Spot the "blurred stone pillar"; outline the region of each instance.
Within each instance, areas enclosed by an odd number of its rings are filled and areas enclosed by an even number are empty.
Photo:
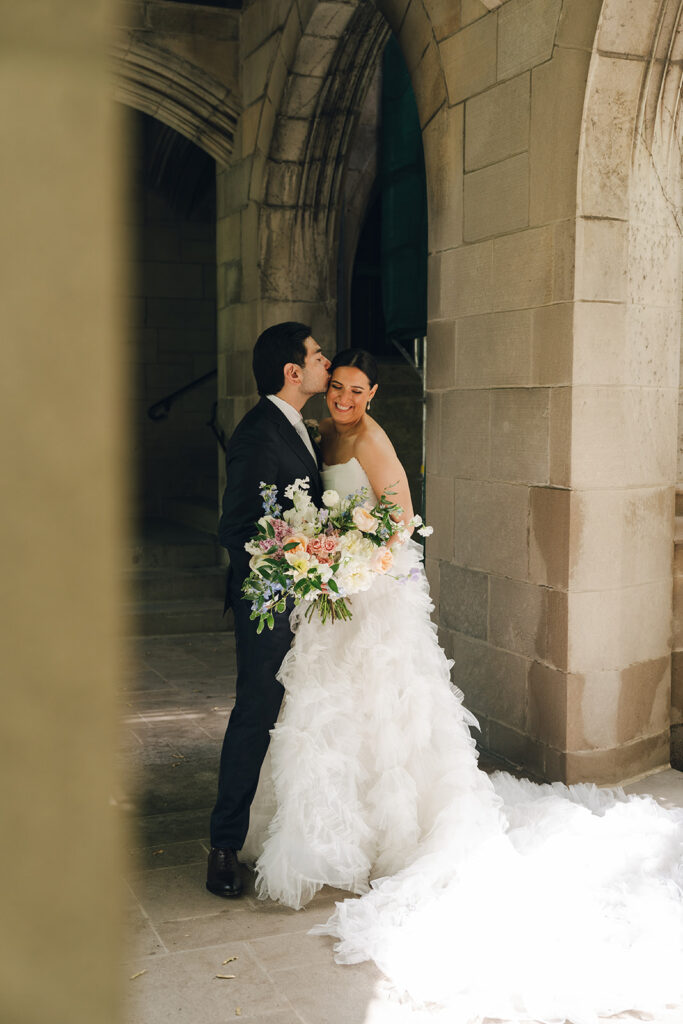
[[[66,7],[43,3],[5,7],[0,48],[0,101],[4,140],[0,160],[0,217],[3,227],[0,279],[3,371],[0,376],[2,452],[2,661],[4,697],[0,728],[3,847],[1,882],[0,1020],[16,1023],[89,1024],[120,1021],[119,979],[121,879],[120,835],[110,806],[117,714],[115,691],[121,664],[120,621],[124,490],[122,466],[124,444],[121,372],[120,245],[116,227],[122,220],[116,186],[121,172],[120,141],[104,56],[110,2],[74,0]]]

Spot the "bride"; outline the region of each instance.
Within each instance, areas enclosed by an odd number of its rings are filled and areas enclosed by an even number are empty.
[[[418,544],[394,545],[394,576],[379,576],[368,591],[353,595],[351,621],[306,621],[301,606],[293,611],[294,641],[278,673],[286,694],[262,770],[242,857],[255,865],[257,893],[299,910],[325,884],[362,896],[339,903],[331,919],[316,931],[336,936],[335,957],[341,964],[373,959],[398,989],[418,1003],[445,1006],[446,1020],[460,1024],[491,1018],[586,1024],[623,1012],[661,1014],[683,1002],[683,811],[665,810],[652,800],[589,786],[537,785],[499,772],[490,777],[480,771],[469,727],[477,724],[450,681],[451,664],[439,646]],[[322,421],[323,485],[344,495],[365,486],[371,499],[392,490],[408,521],[412,513],[407,477],[385,432],[367,413],[377,389],[377,367],[369,353],[349,348],[332,360],[327,398],[330,418]]]

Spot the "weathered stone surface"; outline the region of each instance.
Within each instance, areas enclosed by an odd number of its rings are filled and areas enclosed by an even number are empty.
[[[526,73],[499,85],[466,102],[466,131],[465,170],[471,171],[521,153],[529,148],[530,105],[530,76]]]
[[[553,297],[553,234],[550,228],[537,228],[494,239],[493,244],[492,283],[493,309],[509,309],[533,307],[550,302]]]
[[[411,0],[376,0],[376,6],[383,14],[391,28],[393,33],[398,36],[402,24],[408,7]]]
[[[517,0],[517,2],[504,5],[499,12],[497,75],[498,79],[508,78],[551,58],[552,54],[556,31],[563,0]]]
[[[427,547],[429,557],[443,560],[447,562],[452,561],[454,556],[453,547],[454,516],[453,483],[452,479],[441,477],[428,473],[427,477],[426,498],[426,519],[434,528],[434,533],[429,540]]]
[[[493,242],[484,242],[465,246],[442,254],[439,267],[438,284],[439,289],[437,311],[430,310],[430,316],[445,318],[452,316],[460,317],[483,312],[488,312],[492,307]]]
[[[427,10],[435,38],[439,41],[457,32],[469,19],[465,19],[462,10],[462,4],[453,3],[453,0],[430,0]],[[479,0],[474,0],[479,16],[486,13]],[[471,5],[473,0],[465,0]]]
[[[420,62],[428,47],[433,40],[431,24],[425,13],[425,8],[420,0],[411,0],[406,12],[398,39],[409,72],[413,72]]]
[[[572,432],[573,412],[573,395],[571,387],[555,387],[550,390],[550,438],[549,461],[549,482],[553,485],[559,487],[570,487],[573,479],[573,436]]]
[[[456,328],[454,321],[441,321],[435,320],[428,323],[427,346],[427,388],[431,389],[452,387],[455,383]]]
[[[509,387],[530,385],[531,315],[529,310],[514,311],[466,317],[457,321],[457,348],[456,379],[458,386],[470,388]]]
[[[587,220],[581,218],[577,225],[576,298],[593,301],[624,302],[627,297],[628,282],[626,269],[627,265],[628,225],[622,221],[597,219]]]
[[[589,54],[574,49],[558,49],[550,62],[534,68],[531,78],[530,172],[530,224],[544,224],[562,217],[573,217],[575,213],[577,168],[584,95],[589,64]],[[558,117],[558,95],[562,97],[562,113]]]
[[[440,606],[441,618],[446,627],[466,635],[480,639],[487,639],[488,603],[488,582],[489,578],[486,574],[466,569],[456,565],[442,563],[440,573]]]
[[[492,647],[482,642],[453,632],[454,681],[464,692],[468,707],[513,728],[523,730],[525,726],[525,717],[528,661],[518,656]]]
[[[522,483],[543,484],[548,482],[549,468],[549,393],[547,389],[529,389],[507,389],[493,392],[491,410],[491,475],[493,479]]]
[[[670,652],[670,629],[671,583],[666,580],[627,588],[586,592],[571,592],[569,596],[569,670],[578,673],[594,671],[620,670],[625,666],[661,658]]]
[[[447,106],[447,95],[446,86],[440,59],[440,52],[435,43],[431,41],[414,71],[412,80],[417,104],[420,123],[422,127],[428,124],[439,109]]]
[[[464,184],[464,241],[469,242],[514,231],[527,226],[529,221],[529,163],[527,153],[519,155],[465,175]]]
[[[631,221],[629,229],[629,259],[628,292],[630,301],[639,305],[665,306],[673,310],[680,310],[681,272],[678,260],[681,242],[680,233],[663,231],[657,223]]]
[[[634,123],[637,111],[644,67],[642,62],[606,57],[593,63],[590,85],[591,117],[584,123],[582,145],[582,170],[580,188],[580,210],[584,216],[597,216],[627,219],[629,211],[629,186]]]
[[[575,387],[572,405],[572,481],[575,487],[619,487],[627,483],[631,486],[669,486],[674,479],[676,456],[675,444],[678,396],[674,389],[607,388]]]
[[[671,676],[671,718],[672,724],[679,724],[683,723],[683,651],[675,650],[672,655]]]
[[[496,81],[496,48],[497,26],[496,15],[488,15],[466,27],[440,44],[441,58],[445,76],[450,104],[455,104],[482,91]]]
[[[599,785],[606,785],[624,782],[659,768],[668,766],[670,741],[669,729],[658,735],[607,750],[570,752],[562,756],[555,769],[555,773],[549,777],[561,778],[569,784],[584,782],[593,782]]]
[[[570,490],[554,487],[532,487],[530,493],[529,579],[537,583],[558,588],[568,587],[569,572],[570,514],[572,495]]]
[[[532,356],[531,383],[538,386],[566,386],[576,379],[573,366],[574,316],[575,304],[566,302],[543,306],[532,311]]]
[[[442,451],[441,442],[441,410],[442,392],[427,391],[425,395],[426,423],[425,448],[425,471],[437,475],[441,474]]]
[[[527,544],[528,490],[527,486],[468,480],[455,480],[454,542],[454,558],[457,563],[469,567],[522,579],[527,578]]]
[[[603,0],[583,0],[582,4],[563,4],[556,35],[556,47],[566,47],[591,51],[595,38],[595,32],[601,9],[603,5]]]
[[[429,216],[429,252],[460,246],[462,239],[463,199],[463,104],[453,107],[444,107],[427,125],[423,133],[423,140],[427,178],[427,192]]]
[[[573,555],[570,579],[571,588],[583,590],[597,590],[610,587],[626,587],[668,579],[671,570],[673,494],[670,486],[650,489],[596,490],[574,491],[571,536]]]
[[[567,594],[529,583],[491,575],[489,587],[489,640],[495,646],[521,655],[532,660],[536,659],[561,668],[566,664],[566,618]]]
[[[515,729],[495,720],[490,720],[487,724],[485,736],[482,741],[485,749],[502,758],[513,765],[524,765],[526,770],[537,777],[539,781],[546,778],[545,760],[546,756],[546,748],[529,737],[526,732]]]
[[[527,728],[531,737],[560,751],[567,750],[567,721],[568,707],[567,678],[565,673],[535,661],[530,665],[528,680],[528,711]]]
[[[490,401],[488,391],[447,391],[442,395],[440,433],[442,450],[440,464],[442,473],[456,477],[479,478],[488,478],[490,461]]]
[[[652,38],[661,5],[658,0],[626,0],[626,3],[613,6],[608,5],[600,24],[596,42],[600,50],[613,53],[617,52],[642,56],[649,56],[649,42]]]

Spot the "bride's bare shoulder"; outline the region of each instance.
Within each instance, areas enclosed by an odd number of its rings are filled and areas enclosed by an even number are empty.
[[[382,427],[374,420],[367,418],[364,431],[358,438],[354,447],[354,453],[360,462],[364,464],[364,459],[373,462],[380,460],[392,460],[396,458],[396,453],[393,445],[389,437]]]

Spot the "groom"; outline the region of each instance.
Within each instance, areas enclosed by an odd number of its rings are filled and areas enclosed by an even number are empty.
[[[224,739],[219,770],[218,797],[211,818],[211,843],[206,884],[208,891],[223,897],[239,896],[242,886],[237,851],[242,848],[248,829],[250,808],[273,727],[277,719],[284,690],[275,677],[292,640],[288,613],[275,614],[275,629],[256,634],[257,621],[250,621],[250,604],[241,596],[241,586],[249,571],[249,556],[243,546],[256,532],[256,522],[263,514],[260,483],[275,484],[282,502],[285,487],[299,477],[309,477],[311,500],[322,506],[319,456],[304,426],[300,411],[309,398],[327,389],[330,364],[313,338],[309,327],[293,321],[271,326],[258,337],[253,354],[253,370],[261,400],[240,421],[229,441],[226,454],[227,478],[218,537],[230,556],[226,604],[233,607],[237,650],[236,700]]]

